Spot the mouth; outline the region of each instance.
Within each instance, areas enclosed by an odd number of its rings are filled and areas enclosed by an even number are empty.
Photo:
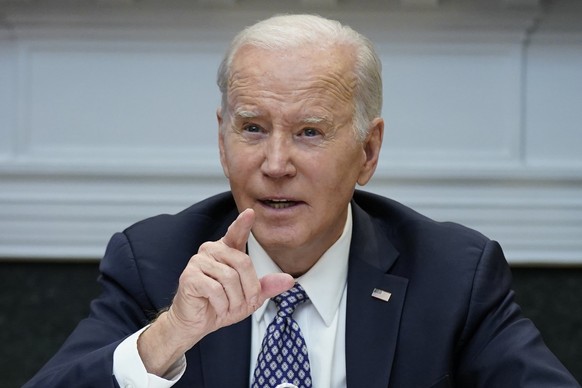
[[[263,204],[268,207],[275,209],[286,209],[297,205],[301,202],[285,199],[267,199],[259,201]]]

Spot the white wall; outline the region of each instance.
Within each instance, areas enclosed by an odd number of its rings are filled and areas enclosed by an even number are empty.
[[[84,3],[80,6],[9,5],[0,3],[0,258],[100,258],[110,235],[143,218],[162,212],[175,212],[207,196],[226,189],[217,154],[215,112],[220,97],[214,83],[216,68],[231,37],[242,27],[282,9],[241,3],[215,7],[178,3],[168,6],[123,2]],[[557,1],[551,9],[532,7],[437,6],[428,8],[397,6],[308,8],[296,5],[296,10],[312,11],[345,21],[374,40],[384,63],[386,136],[379,169],[368,189],[394,198],[440,220],[453,220],[472,226],[501,242],[511,263],[582,264],[582,9],[575,2]]]

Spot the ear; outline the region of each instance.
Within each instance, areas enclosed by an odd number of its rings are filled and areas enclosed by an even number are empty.
[[[365,159],[357,181],[360,186],[363,186],[369,182],[374,173],[378,163],[380,151],[382,145],[384,129],[384,122],[382,118],[376,118],[371,122],[368,135],[362,146],[365,154]]]
[[[218,138],[219,144],[220,160],[223,170],[224,175],[229,179],[229,174],[228,165],[226,161],[225,136],[226,130],[223,126],[225,122],[222,116],[222,111],[220,107],[219,107],[216,112],[217,121],[218,125]]]

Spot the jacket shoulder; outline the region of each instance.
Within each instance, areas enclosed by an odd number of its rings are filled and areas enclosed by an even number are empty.
[[[372,193],[360,191],[356,191],[354,198],[355,203],[370,217],[375,225],[390,234],[395,245],[401,245],[398,241],[413,241],[417,243],[429,244],[433,241],[438,244],[446,242],[456,245],[466,245],[466,244],[483,246],[491,240],[481,233],[473,229],[455,222],[447,221],[438,221],[420,213],[403,204],[391,199]]]

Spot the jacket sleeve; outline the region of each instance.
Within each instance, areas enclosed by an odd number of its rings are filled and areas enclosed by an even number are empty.
[[[102,289],[101,295],[91,303],[89,316],[81,321],[59,350],[37,374],[23,388],[40,387],[44,388],[63,387],[118,387],[113,371],[113,353],[121,341],[147,324],[157,313],[150,302],[143,288],[140,276],[129,241],[124,234],[118,233],[113,236],[109,243],[104,257],[100,265],[101,275],[99,279]]]
[[[545,345],[539,332],[529,319],[524,318],[519,307],[514,301],[514,294],[511,290],[511,278],[510,271],[500,247],[496,242],[488,242],[484,249],[475,273],[473,283],[468,314],[461,341],[459,366],[456,380],[461,387],[496,387],[500,388],[529,387],[581,387]]]

